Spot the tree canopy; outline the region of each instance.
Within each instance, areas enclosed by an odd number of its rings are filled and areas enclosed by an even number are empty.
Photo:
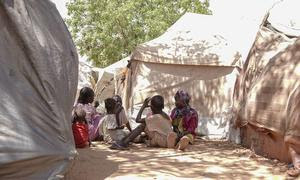
[[[85,55],[97,66],[104,67],[117,61],[129,55],[134,48],[139,44],[157,37],[162,34],[165,30],[178,20],[184,13],[191,12],[205,14],[209,14],[208,5],[208,0],[202,2],[199,0],[73,0],[67,4],[69,17],[66,20],[79,51],[80,55]]]

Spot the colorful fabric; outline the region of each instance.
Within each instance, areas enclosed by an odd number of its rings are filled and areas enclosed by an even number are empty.
[[[87,146],[88,144],[89,136],[88,132],[88,128],[87,124],[78,122],[76,122],[72,124],[72,128],[75,144],[77,149],[78,148],[83,148]]]
[[[77,108],[81,108],[86,112],[86,116],[85,118],[88,123],[89,135],[90,140],[92,141],[96,139],[98,137],[99,133],[98,128],[99,130],[100,121],[102,118],[104,116],[98,113],[97,114],[95,107],[91,104],[83,104],[79,103],[74,107]]]
[[[179,97],[180,99],[181,100],[188,103],[190,100],[190,96],[187,92],[183,90],[180,90],[176,92],[175,97]]]
[[[190,107],[188,103],[189,103],[190,97],[188,93],[184,91],[181,90],[176,93],[175,97],[177,97],[185,103],[184,107],[180,108],[175,107],[172,111],[170,116],[172,120],[172,124],[175,129],[179,131],[179,132],[176,133],[186,134],[189,133],[195,136],[196,135],[195,131],[198,125],[198,116],[197,111]]]

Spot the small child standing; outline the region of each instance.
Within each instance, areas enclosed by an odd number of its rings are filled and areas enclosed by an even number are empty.
[[[84,148],[90,145],[88,130],[88,127],[86,119],[85,120],[86,112],[81,108],[76,108],[74,111],[72,126],[72,129],[76,148]]]

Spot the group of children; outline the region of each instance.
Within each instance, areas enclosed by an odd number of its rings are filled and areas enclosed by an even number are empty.
[[[80,90],[78,99],[72,113],[72,127],[76,148],[83,148],[91,145],[91,141],[102,140],[111,143],[114,141],[122,139],[126,135],[125,126],[129,131],[127,132],[131,132],[131,128],[123,107],[122,106],[122,101],[120,96],[115,96],[111,98],[106,99],[105,101],[106,115],[101,114],[96,111],[96,109],[99,105],[99,102],[95,101],[94,105],[91,104],[94,102],[94,92],[90,87],[85,87]]]
[[[186,148],[188,144],[192,144],[195,136],[195,130],[198,124],[198,116],[196,111],[189,106],[190,97],[186,91],[178,91],[175,96],[175,107],[172,111],[170,116],[163,111],[164,105],[164,98],[159,95],[154,96],[145,100],[137,116],[136,121],[139,124],[133,131],[126,116],[124,108],[122,106],[122,100],[120,96],[115,96],[105,100],[106,115],[104,116],[96,112],[96,108],[100,103],[95,103],[94,107],[92,104],[94,100],[94,93],[91,88],[85,87],[80,90],[79,97],[73,111],[73,122],[72,126],[76,148],[83,148],[91,145],[91,141],[98,140],[102,140],[110,144],[111,144],[110,149],[127,149],[130,143],[135,141],[144,142],[149,146],[154,146],[172,148],[176,148],[182,150]],[[145,118],[141,118],[144,110],[148,107],[150,107],[152,113]]]

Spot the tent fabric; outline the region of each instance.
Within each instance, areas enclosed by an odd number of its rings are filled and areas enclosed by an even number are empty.
[[[98,73],[98,80],[94,88],[95,94],[95,99],[99,101],[101,105],[96,109],[100,112],[101,112],[105,113],[106,111],[104,107],[104,100],[107,98],[111,97],[116,94],[121,95],[123,85],[124,77],[125,77],[124,72],[124,70],[128,69],[126,67],[130,58],[131,57],[127,57],[113,64],[97,71]]]
[[[94,67],[93,66],[88,64],[88,63],[81,61],[79,61],[79,66],[78,85],[78,89],[80,89],[84,87],[89,87],[93,88],[97,82],[99,78],[99,73],[103,69]]]
[[[263,27],[261,30],[246,62],[244,71],[238,79],[239,85],[235,87],[239,90],[234,93],[235,97],[240,96],[239,100],[234,102],[238,114],[236,124],[241,124],[241,136],[243,145],[252,149],[257,153],[271,158],[275,158],[285,162],[291,162],[291,159],[297,159],[297,155],[291,154],[289,150],[292,149],[298,154],[300,153],[300,133],[299,129],[300,125],[299,117],[300,111],[299,107],[300,87],[299,81],[300,75],[300,56],[299,52],[300,48],[300,39],[286,39],[286,36]],[[294,161],[294,166],[298,166],[299,160]]]
[[[206,135],[210,134],[225,136],[224,128],[228,125],[227,113],[231,106],[231,100],[235,79],[237,75],[237,71],[232,67],[226,67],[222,66],[218,67],[208,66],[173,65],[165,64],[149,63],[138,61],[132,61],[132,66],[129,73],[133,74],[127,77],[127,87],[129,91],[123,99],[128,102],[129,112],[135,118],[139,108],[145,98],[157,94],[162,95],[165,99],[165,106],[164,110],[167,112],[171,112],[172,108],[174,108],[174,96],[177,90],[184,89],[190,93],[192,98],[190,104],[198,111],[199,117],[199,133]],[[207,127],[212,126],[217,126],[213,129]]]
[[[153,40],[140,45],[133,51],[131,58],[131,66],[127,74],[126,83],[126,92],[124,96],[125,108],[129,110],[129,115],[135,117],[137,111],[142,102],[146,97],[158,94],[162,95],[165,99],[165,111],[168,112],[174,107],[174,96],[177,90],[182,89],[186,90],[191,94],[192,98],[191,104],[198,112],[200,118],[197,133],[205,135],[215,135],[220,138],[224,137],[228,135],[229,121],[231,112],[234,83],[238,72],[236,67],[241,67],[249,52],[260,26],[263,16],[259,17],[260,21],[251,21],[239,19],[228,19],[225,26],[221,17],[209,15],[204,15],[188,13],[183,16],[161,36]]]
[[[298,93],[300,74],[300,56],[299,52],[300,48],[300,39],[292,45],[288,47],[285,51],[281,52],[273,58],[270,61],[263,70],[259,78],[257,78],[248,94],[246,98],[245,104],[242,108],[243,110],[241,114],[242,119],[246,120],[250,123],[255,125],[258,127],[262,127],[283,135],[289,135],[300,136],[299,123],[299,119],[291,118],[287,118],[298,112],[293,108],[296,104],[290,102],[294,102],[293,97],[298,96],[297,91]]]
[[[122,73],[124,69],[126,69],[127,64],[130,59],[130,57],[127,57],[123,59],[119,61],[118,61],[111,65],[99,70],[98,73],[99,74],[98,79],[95,90],[97,100],[103,101],[107,98],[112,97],[116,92],[117,87],[121,85],[117,85],[118,82],[117,81],[122,77],[119,77]]]
[[[113,74],[102,69],[99,72],[98,80],[95,89],[95,99],[101,102],[103,102],[106,98],[111,97],[114,95],[114,89],[115,91],[114,82],[114,74]]]
[[[117,73],[119,70],[124,68],[128,65],[128,61],[129,62],[131,57],[129,56],[127,57],[122,59],[114,63],[109,66],[104,68],[104,70],[113,74]]]
[[[300,3],[298,0],[285,0],[277,4],[270,10],[268,20],[274,28],[283,33],[289,36],[293,36],[295,37],[300,36],[300,15],[299,11]]]
[[[172,64],[195,65],[229,66],[235,67],[236,66],[241,66],[246,58],[254,40],[260,24],[254,21],[250,21],[238,19],[227,19],[225,26],[223,17],[190,13],[186,13],[172,26],[161,36],[153,40],[140,45],[136,48],[132,55],[132,59],[146,62]]]
[[[242,110],[243,107],[247,98],[248,93],[255,84],[255,83],[260,76],[262,72],[266,66],[274,56],[276,56],[279,52],[284,51],[287,47],[295,42],[295,39],[291,39],[287,37],[283,34],[275,31],[264,26],[262,26],[259,31],[253,46],[250,51],[247,59],[244,65],[243,70],[237,79],[234,96],[234,108],[236,112]],[[247,119],[239,119],[241,124],[243,125],[247,123]],[[241,115],[245,112],[240,112]]]
[[[40,1],[30,0],[12,0],[8,1],[0,1],[0,60],[1,64],[0,69],[0,96],[2,101],[0,108],[0,179],[57,179],[61,177],[68,167],[76,154],[70,121],[72,108],[76,92],[78,71],[78,60],[77,53],[70,35],[54,4],[47,0]]]

